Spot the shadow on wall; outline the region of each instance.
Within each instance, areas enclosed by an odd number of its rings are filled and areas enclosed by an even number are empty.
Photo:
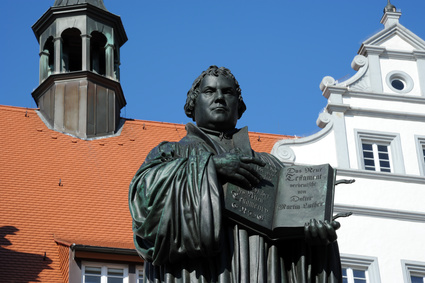
[[[6,238],[9,235],[15,235],[20,230],[13,226],[4,226],[0,228],[0,282],[40,282],[37,277],[43,269],[53,269],[49,266],[52,262],[52,260],[42,254],[34,254],[15,251],[14,252],[12,243]]]

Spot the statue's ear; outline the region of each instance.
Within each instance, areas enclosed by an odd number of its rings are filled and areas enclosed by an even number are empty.
[[[193,108],[191,112],[192,119],[195,123],[196,121],[195,115],[196,109],[196,105],[197,95],[196,98],[192,100],[193,104]]]
[[[246,111],[247,108],[246,105],[243,100],[238,100],[238,119],[240,119],[245,111]]]

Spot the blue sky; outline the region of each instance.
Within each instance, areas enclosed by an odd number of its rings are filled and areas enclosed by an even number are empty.
[[[308,136],[320,130],[314,122],[326,104],[326,100],[321,94],[319,85],[323,77],[329,75],[337,79],[353,75],[350,65],[362,42],[383,28],[380,22],[387,0],[326,0],[322,1],[252,0],[218,0],[214,1],[194,0],[169,1],[165,0],[104,0],[106,8],[112,13],[121,16],[129,40],[121,49],[121,82],[128,105],[121,111],[121,116],[128,118],[187,124],[191,120],[184,115],[183,107],[187,92],[195,78],[210,65],[227,66],[239,81],[248,110],[238,123],[239,128],[248,124],[250,131],[301,136]],[[0,104],[33,108],[37,107],[30,94],[38,85],[38,59],[39,45],[30,27],[53,5],[54,0],[20,0],[16,1],[3,1],[0,13],[0,30],[3,37],[0,49],[2,60]],[[391,0],[402,13],[400,23],[425,40],[425,27],[423,17],[425,6],[425,0]]]

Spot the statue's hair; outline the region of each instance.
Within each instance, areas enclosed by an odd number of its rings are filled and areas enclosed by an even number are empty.
[[[200,92],[200,86],[202,81],[205,76],[209,75],[219,77],[217,76],[222,76],[233,80],[234,82],[239,101],[238,106],[238,120],[246,110],[246,106],[243,100],[241,93],[241,89],[238,82],[230,70],[224,67],[219,67],[212,65],[206,70],[202,72],[198,78],[196,78],[187,94],[187,99],[184,108],[186,115],[194,120],[195,120],[194,114],[195,104],[197,98]]]

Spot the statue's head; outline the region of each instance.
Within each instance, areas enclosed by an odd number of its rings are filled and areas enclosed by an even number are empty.
[[[211,122],[217,123],[210,127],[211,129],[216,128],[221,131],[224,128],[230,128],[232,124],[236,125],[236,121],[240,118],[246,109],[246,106],[243,100],[240,87],[236,79],[229,69],[224,67],[210,66],[206,71],[202,72],[200,76],[196,79],[187,94],[187,99],[184,108],[186,115],[191,118],[200,126],[206,127],[203,125],[199,125],[204,123],[204,118],[208,119],[215,119]],[[216,108],[217,104],[223,106],[222,112],[234,111],[231,109],[236,108],[234,113],[228,113],[227,116],[231,115],[233,117],[221,118],[226,120],[224,121],[211,117],[209,118],[208,115],[210,108]],[[220,115],[220,108],[219,106],[215,114]],[[226,123],[230,123],[227,125],[217,125]],[[223,97],[221,94],[225,92]],[[201,93],[203,97],[199,97]]]

